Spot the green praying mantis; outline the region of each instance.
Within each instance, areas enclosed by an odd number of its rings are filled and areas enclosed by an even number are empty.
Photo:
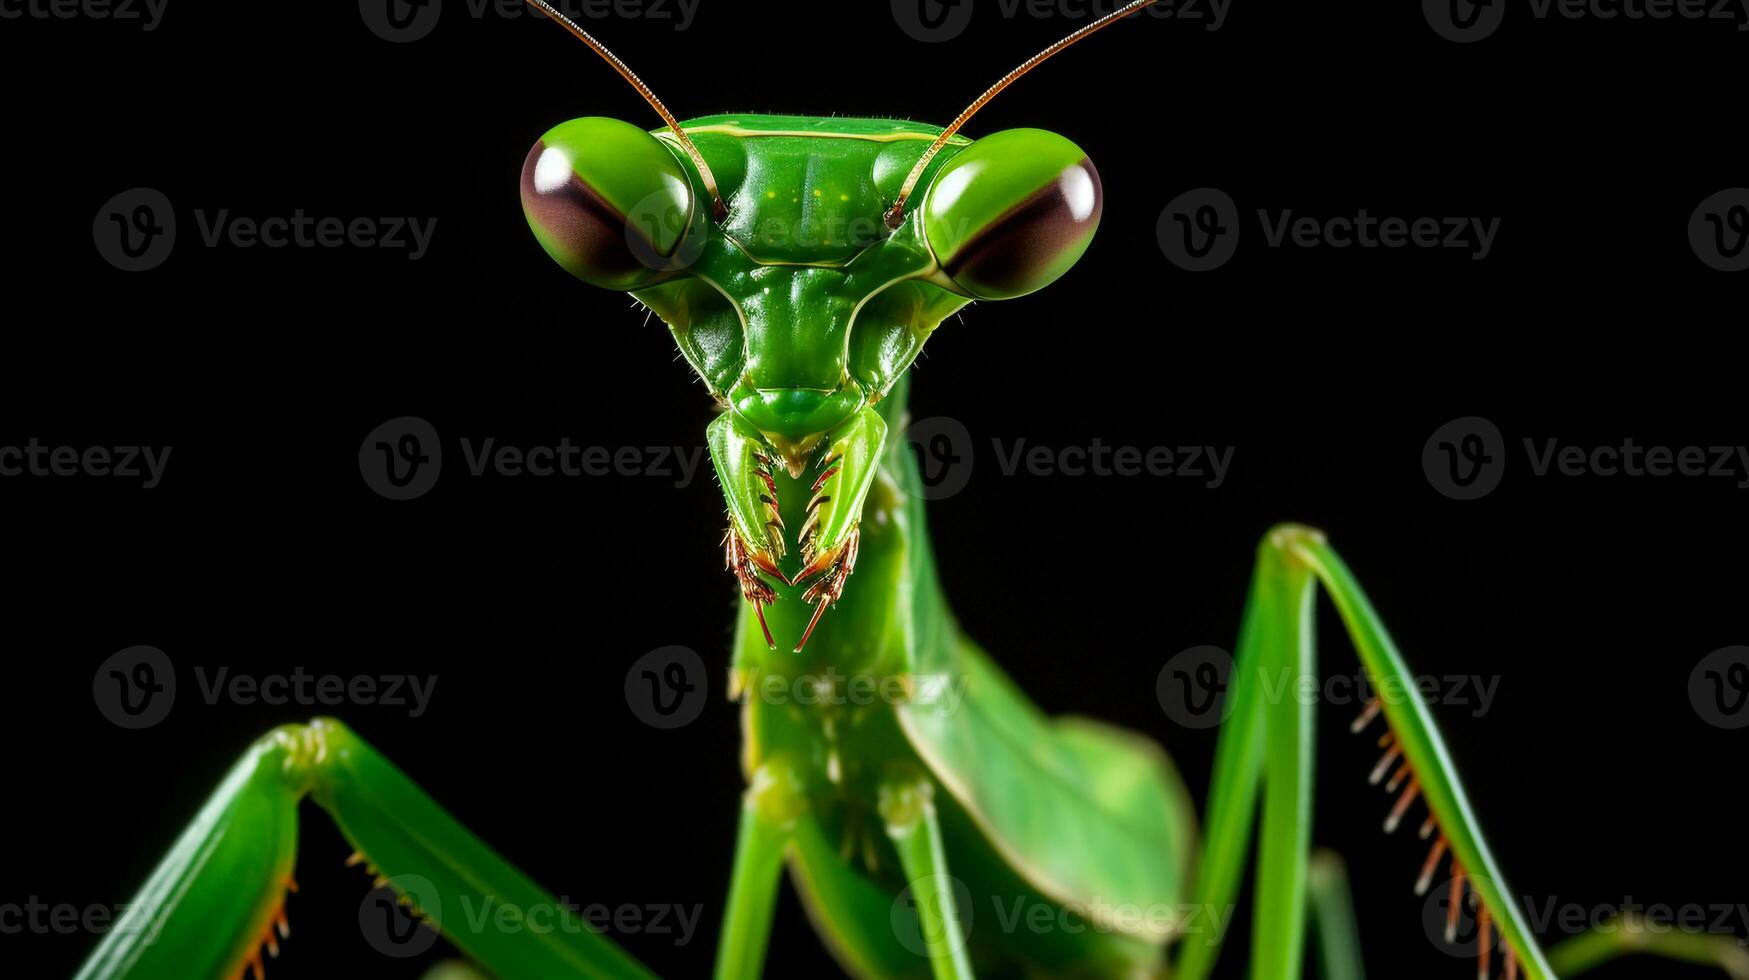
[[[1429,710],[1382,622],[1348,568],[1320,531],[1288,524],[1268,532],[1259,549],[1202,826],[1172,763],[1150,740],[1089,721],[1047,718],[956,625],[934,570],[917,465],[902,440],[909,368],[939,323],[972,301],[1016,298],[1050,285],[1083,255],[1102,216],[1101,181],[1087,155],[1067,138],[1030,128],[967,139],[959,131],[990,98],[1058,52],[1153,2],[1139,0],[1088,24],[1009,73],[945,128],[895,120],[726,115],[679,122],[624,63],[545,0],[529,1],[605,59],[653,105],[664,130],[594,116],[557,125],[533,147],[522,174],[522,203],[536,239],[565,270],[596,286],[628,292],[659,316],[723,410],[708,428],[708,448],[728,509],[724,556],[742,597],[729,677],[736,696],[763,678],[842,676],[896,681],[904,696],[858,704],[745,701],[744,800],[715,969],[722,979],[760,976],[785,866],[825,945],[854,976],[1208,977],[1226,937],[1192,927],[1187,916],[1126,916],[1124,909],[1231,909],[1255,844],[1255,908],[1248,971],[1257,980],[1360,979],[1361,968],[1339,864],[1310,850],[1313,704],[1266,690],[1264,676],[1316,681],[1313,613],[1320,588],[1332,601],[1375,688],[1409,695],[1370,701],[1354,728],[1379,734],[1384,758],[1372,777],[1398,792],[1386,829],[1411,819],[1431,848],[1416,888],[1448,888],[1450,916],[1473,910],[1480,976],[1551,980],[1636,950],[1749,974],[1743,951],[1719,938],[1623,931],[1582,937],[1545,953],[1492,857]],[[299,802],[309,796],[332,818],[358,854],[472,961],[441,968],[446,978],[488,974],[512,980],[650,976],[630,954],[594,930],[474,930],[439,911],[483,904],[553,908],[555,899],[472,834],[392,764],[339,721],[276,728],[247,751],[146,882],[124,919],[87,959],[78,980],[224,980],[262,971],[262,946],[276,952],[297,851]],[[1091,929],[965,929],[962,905],[1003,895],[1083,910]],[[926,696],[946,682],[964,687],[960,700]]]

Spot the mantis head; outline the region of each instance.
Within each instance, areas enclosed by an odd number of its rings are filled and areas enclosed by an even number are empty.
[[[666,322],[682,352],[724,410],[707,430],[711,458],[729,510],[724,556],[774,647],[764,607],[796,593],[815,608],[795,647],[804,645],[825,609],[838,600],[855,565],[863,508],[887,446],[887,423],[874,407],[911,365],[941,320],[971,301],[1009,299],[1041,289],[1065,273],[1088,248],[1102,213],[1100,177],[1085,153],[1067,139],[1042,130],[1017,128],[969,141],[957,131],[993,94],[1060,49],[1132,11],[1131,7],[1089,25],[1008,75],[946,129],[899,121],[742,115],[709,117],[681,125],[635,76],[586,33],[542,2],[530,0],[616,66],[670,125],[655,132],[603,116],[574,119],[546,132],[526,158],[520,187],[525,213],[540,245],[568,272],[598,287],[629,292]]]

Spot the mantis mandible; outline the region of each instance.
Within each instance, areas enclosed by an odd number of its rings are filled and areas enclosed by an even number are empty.
[[[1545,953],[1491,855],[1426,702],[1356,579],[1320,531],[1284,524],[1264,536],[1238,638],[1231,713],[1220,737],[1203,827],[1170,760],[1148,739],[1088,721],[1046,718],[956,626],[934,569],[918,472],[902,438],[910,367],[940,322],[971,302],[1015,299],[1050,285],[1082,257],[1101,219],[1102,186],[1091,160],[1068,138],[1023,128],[969,139],[960,130],[987,101],[1054,54],[1152,3],[1138,0],[1084,26],[1009,73],[946,127],[892,120],[723,114],[680,122],[619,59],[545,0],[529,1],[605,59],[652,104],[666,126],[655,130],[594,116],[553,127],[528,154],[520,188],[533,235],[562,268],[596,286],[630,293],[662,320],[723,411],[708,428],[708,448],[728,509],[723,551],[742,598],[730,669],[732,696],[760,677],[849,676],[896,680],[906,694],[889,704],[745,705],[744,800],[715,973],[724,979],[760,976],[786,865],[822,939],[848,972],[861,976],[1208,977],[1225,937],[1190,935],[1181,924],[1114,915],[1114,907],[1231,908],[1255,843],[1256,904],[1248,970],[1257,980],[1294,980],[1312,966],[1329,980],[1360,980],[1359,959],[1345,921],[1340,873],[1310,851],[1313,705],[1267,694],[1262,676],[1316,679],[1313,613],[1320,588],[1332,600],[1374,687],[1411,696],[1370,701],[1354,728],[1379,738],[1384,757],[1372,777],[1397,793],[1385,829],[1418,828],[1429,849],[1416,889],[1449,888],[1451,916],[1473,905],[1481,976],[1552,980],[1632,950],[1711,963],[1746,976],[1743,951],[1722,942],[1670,934],[1580,939]],[[553,907],[553,897],[469,832],[398,769],[337,720],[277,728],[249,749],[147,881],[130,909],[162,917],[150,931],[121,922],[88,958],[79,980],[224,980],[262,971],[262,946],[276,951],[297,850],[299,802],[308,795],[331,816],[366,866],[392,883],[415,874],[430,892],[403,895],[483,971],[509,980],[650,975],[629,953],[595,931],[474,930],[435,911],[482,904]],[[965,931],[957,904],[1003,893],[1086,910],[1094,928],[1077,931]],[[914,916],[921,947],[898,936],[894,909]],[[964,683],[962,703],[925,696],[944,681]],[[1308,932],[1322,953],[1308,965]]]

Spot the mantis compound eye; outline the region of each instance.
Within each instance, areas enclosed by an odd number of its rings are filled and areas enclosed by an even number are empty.
[[[968,296],[989,300],[1013,298],[1039,290],[1067,272],[1088,248],[1102,213],[1102,187],[1097,171],[1080,147],[1060,136],[1036,128],[1001,131],[978,140],[951,158],[935,176],[922,208],[923,230],[945,274]]]
[[[525,214],[537,240],[561,267],[591,284],[620,291],[642,288],[668,276],[687,264],[683,247],[699,218],[688,176],[673,153],[657,138],[629,123],[603,117],[586,117],[563,123],[549,131],[530,151],[522,171],[521,196]]]

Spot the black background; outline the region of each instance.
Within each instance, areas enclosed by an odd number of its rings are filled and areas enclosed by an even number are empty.
[[[552,24],[449,8],[428,39],[391,45],[368,31],[354,4],[171,4],[158,30],[87,20],[3,21],[6,320],[1,444],[173,445],[163,486],[84,478],[0,479],[9,635],[0,729],[9,748],[0,902],[124,902],[249,738],[316,709],[201,704],[192,671],[436,674],[430,712],[355,706],[338,712],[510,859],[576,902],[704,905],[703,928],[690,945],[634,934],[625,944],[664,975],[707,972],[730,863],[738,779],[736,711],[719,696],[734,595],[717,554],[721,504],[710,480],[469,478],[456,441],[697,446],[712,409],[659,325],[557,270],[529,236],[515,196],[523,154],[551,124],[588,113],[655,123],[634,93]],[[931,511],[943,573],[962,621],[1050,711],[1091,713],[1158,735],[1203,796],[1215,736],[1178,727],[1160,711],[1153,679],[1176,650],[1232,642],[1255,541],[1273,521],[1300,519],[1329,529],[1420,671],[1500,679],[1492,711],[1438,710],[1495,851],[1519,893],[1589,908],[1629,902],[1744,902],[1740,795],[1746,736],[1705,724],[1685,693],[1695,663],[1744,634],[1745,493],[1730,479],[1532,478],[1520,443],[1742,445],[1741,276],[1708,270],[1688,247],[1685,224],[1702,198],[1745,181],[1740,140],[1743,37],[1731,24],[1510,18],[1494,38],[1464,46],[1437,37],[1415,5],[1238,5],[1218,32],[1173,19],[1123,24],[1023,82],[976,121],[973,135],[1026,124],[1070,135],[1101,167],[1106,221],[1086,260],[1046,292],[944,324],[915,375],[913,414],[960,419],[981,446],[971,482]],[[885,3],[704,2],[690,30],[652,19],[587,21],[684,116],[738,110],[906,116],[937,121],[1078,18],[1006,18],[984,0],[963,36],[929,45],[904,34]],[[1377,831],[1388,800],[1363,784],[1371,758],[1337,707],[1323,715],[1316,838],[1350,855],[1370,968],[1378,977],[1470,975],[1426,939],[1410,888],[1422,850]],[[423,964],[385,960],[364,943],[355,916],[367,886],[331,825],[308,808],[290,943],[272,976],[417,976]],[[1257,208],[1330,216],[1501,216],[1495,252],[1268,249],[1252,216]],[[1187,480],[1001,476],[989,439],[1083,446],[1096,437],[1110,444],[1235,446],[1234,472],[1218,490]],[[300,208],[312,216],[438,218],[432,250],[203,248],[194,211],[285,217]],[[357,448],[375,426],[404,414],[429,419],[456,457],[435,490],[412,503],[383,500],[360,477]],[[184,691],[168,721],[143,733],[113,727],[92,704],[92,672],[113,651],[145,642],[172,656]],[[1248,218],[1236,258],[1217,272],[1191,275],[1164,260],[1153,227],[1169,199],[1203,185],[1227,190]],[[628,664],[663,644],[689,645],[712,665],[712,699],[698,722],[670,733],[641,725],[621,694]],[[176,203],[181,237],[167,264],[146,274],[117,272],[93,248],[92,217],[117,192],[155,187]],[[1442,423],[1473,414],[1497,423],[1513,457],[1499,490],[1479,502],[1449,501],[1421,473],[1422,445]],[[93,936],[0,935],[8,975],[70,975]],[[814,976],[831,966],[787,895],[770,955],[774,975]],[[1326,616],[1325,664],[1351,672],[1353,656]],[[1608,976],[1711,974],[1639,963]]]

